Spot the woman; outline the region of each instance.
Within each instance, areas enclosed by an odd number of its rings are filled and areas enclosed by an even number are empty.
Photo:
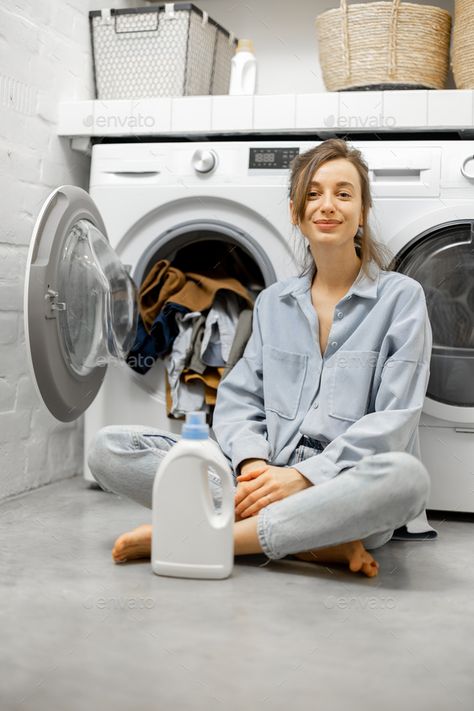
[[[303,275],[278,282],[259,293],[255,304],[252,334],[243,356],[219,387],[213,423],[215,436],[236,473],[234,548],[236,555],[264,552],[271,560],[290,555],[309,562],[346,562],[350,570],[374,577],[379,566],[368,551],[386,544],[394,532],[423,511],[429,495],[429,475],[419,459],[418,425],[428,381],[431,346],[431,332],[423,290],[417,281],[385,268],[382,248],[372,240],[367,221],[371,200],[367,167],[360,153],[341,140],[332,139],[303,154],[293,162],[290,185],[290,213],[305,242],[308,260]],[[143,428],[105,428],[99,434],[88,461],[92,471],[101,485],[150,506],[153,480],[158,460],[173,442],[169,435]],[[112,553],[116,562],[150,555],[151,527],[146,525],[119,537]],[[220,499],[215,479],[210,473],[210,482],[216,502]]]

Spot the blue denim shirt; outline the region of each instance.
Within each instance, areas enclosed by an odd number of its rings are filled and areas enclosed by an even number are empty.
[[[387,451],[406,451],[420,459],[418,425],[428,383],[432,335],[423,289],[417,281],[400,273],[380,270],[374,261],[369,263],[370,277],[361,270],[353,285],[335,307],[326,350],[322,357],[320,349],[318,317],[311,299],[312,273],[278,282],[260,292],[255,303],[252,334],[242,357],[219,386],[213,422],[214,433],[221,448],[236,470],[245,458],[261,458],[279,466],[286,466],[303,433],[326,444],[325,450],[298,464],[297,469],[314,484],[328,480],[359,461],[364,456]]]

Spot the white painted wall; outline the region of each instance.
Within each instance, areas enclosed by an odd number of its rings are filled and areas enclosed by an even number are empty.
[[[197,0],[196,4],[238,37],[248,37],[253,39],[258,65],[257,93],[262,94],[287,93],[307,93],[325,91],[319,63],[315,26],[315,17],[325,11],[339,6],[337,0],[244,0],[240,3],[233,0]],[[434,5],[447,9],[454,17],[454,0],[416,0],[416,4]],[[448,79],[447,88],[454,87],[451,75]]]

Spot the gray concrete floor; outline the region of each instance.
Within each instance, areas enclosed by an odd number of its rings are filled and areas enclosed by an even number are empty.
[[[150,519],[150,512],[126,500],[90,487],[78,476],[6,502],[0,507],[1,546],[3,562],[0,583],[1,652],[0,657],[0,707],[3,711],[190,710],[300,711],[319,708],[324,711],[466,710],[473,707],[474,616],[473,521],[446,520],[440,515],[429,517],[441,534],[435,542],[390,542],[376,553],[381,566],[379,577],[371,580],[345,571],[287,559],[268,563],[265,556],[237,557],[232,577],[221,581],[184,580],[154,576],[148,563],[139,562],[117,567],[109,555],[116,535]]]

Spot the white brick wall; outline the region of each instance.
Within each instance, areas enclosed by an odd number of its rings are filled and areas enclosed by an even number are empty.
[[[58,139],[55,132],[58,101],[93,98],[88,10],[103,7],[128,7],[140,5],[140,1],[89,2],[82,0],[2,0],[0,7],[0,369],[0,499],[79,473],[82,469],[82,422],[62,425],[54,420],[37,396],[28,370],[23,325],[23,288],[25,263],[33,225],[43,202],[51,190],[60,184],[69,183],[88,188],[89,159],[71,150],[67,139]]]

